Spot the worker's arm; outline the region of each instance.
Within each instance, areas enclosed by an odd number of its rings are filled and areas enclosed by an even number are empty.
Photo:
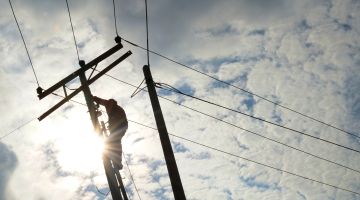
[[[108,101],[100,98],[96,96],[93,96],[93,100],[97,103],[104,106],[108,103]]]

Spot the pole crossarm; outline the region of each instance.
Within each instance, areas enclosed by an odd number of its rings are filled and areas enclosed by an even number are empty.
[[[123,46],[121,43],[119,43],[113,47],[99,56],[94,59],[79,69],[69,75],[63,79],[46,90],[42,91],[38,91],[38,96],[40,100],[52,93],[59,88],[63,86],[70,81],[78,76],[79,76],[80,73],[83,73],[92,67],[96,65],[116,52],[120,50]]]
[[[108,66],[97,74],[94,77],[87,81],[87,85],[90,85],[118,64],[124,60],[133,53],[130,50],[123,55]],[[40,121],[49,115],[65,103],[84,89],[84,86],[82,85],[73,92],[72,93],[67,95],[67,97],[63,99],[47,111],[41,115],[38,119]],[[70,74],[69,76],[64,79],[63,80],[53,86],[53,87],[59,84],[59,87],[66,83],[63,82],[62,81],[64,80],[71,76]],[[78,70],[75,72],[79,73],[77,75],[84,72]],[[45,91],[48,91],[53,88],[52,87],[47,90]],[[62,82],[60,85],[59,83],[61,82]],[[73,75],[75,73],[74,71]]]
[[[38,96],[40,100],[52,93],[56,90],[62,87],[66,96],[59,102],[52,107],[47,111],[41,115],[38,119],[40,121],[49,115],[73,97],[82,91],[84,95],[89,112],[92,123],[95,130],[100,136],[103,132],[104,137],[107,135],[105,125],[102,121],[101,128],[97,116],[97,112],[89,86],[94,82],[113,68],[132,54],[132,52],[128,51],[110,64],[97,74],[91,77],[97,65],[102,61],[112,55],[123,47],[120,40],[114,39],[118,44],[107,51],[86,64],[83,60],[79,61],[80,68],[46,90],[44,91],[40,86],[37,90]],[[104,154],[103,157],[103,163],[105,171],[112,197],[115,200],[128,200],[125,189],[122,182],[120,173],[115,171],[115,167],[112,165],[111,161],[108,156]],[[66,83],[67,83],[77,77],[79,77],[81,84],[77,89],[70,94],[67,94],[66,89]],[[86,71],[92,68],[93,70],[89,78],[86,78]]]

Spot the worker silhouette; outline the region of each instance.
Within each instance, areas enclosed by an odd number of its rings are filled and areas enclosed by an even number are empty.
[[[128,123],[126,115],[124,109],[120,106],[117,103],[114,99],[105,100],[95,96],[93,96],[93,100],[97,103],[104,106],[106,110],[108,117],[108,127],[110,134],[105,141],[105,155],[109,157],[119,169],[122,169],[122,147],[121,140],[123,136],[124,136],[126,132],[128,127]]]

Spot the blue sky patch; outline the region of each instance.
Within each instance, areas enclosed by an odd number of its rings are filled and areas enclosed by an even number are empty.
[[[159,188],[151,192],[156,198],[157,199],[163,200],[167,200],[168,198],[165,194],[168,192],[170,192],[170,190],[166,188],[162,187]]]
[[[184,146],[185,145],[179,142],[172,142],[173,147],[175,150],[175,152],[179,153],[183,153],[187,151],[189,151],[189,149]]]
[[[211,154],[208,152],[201,152],[199,153],[194,153],[187,155],[187,158],[199,160],[209,159],[211,158]]]
[[[205,31],[208,32],[211,36],[216,37],[222,37],[228,35],[233,35],[238,34],[238,32],[235,28],[228,24],[229,25],[225,25],[221,27],[208,29]]]
[[[177,89],[186,94],[193,95],[194,95],[195,90],[190,85],[186,83],[183,83],[183,84],[177,87]]]
[[[303,19],[305,20],[303,20],[299,23],[298,28],[300,31],[307,31],[307,30],[311,29],[311,27],[308,23],[307,20]]]
[[[277,124],[281,124],[283,121],[281,117],[281,114],[277,113],[275,109],[274,109],[272,113],[272,117],[271,115],[272,120],[276,122]]]
[[[264,29],[258,29],[254,30],[248,33],[248,36],[264,36],[266,32],[266,30]]]
[[[255,188],[261,191],[264,191],[270,189],[274,189],[279,190],[281,189],[277,186],[275,186],[275,187],[270,184],[265,182],[259,181],[256,180],[256,176],[251,176],[244,178],[246,177],[241,176],[240,179],[245,185],[246,186],[251,188]]]
[[[252,95],[248,95],[248,98],[242,101],[243,104],[245,104],[248,110],[253,111],[254,106],[256,103],[256,102]]]

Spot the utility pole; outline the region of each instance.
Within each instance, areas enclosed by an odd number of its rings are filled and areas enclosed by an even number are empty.
[[[96,111],[89,86],[99,78],[125,59],[132,54],[130,50],[124,54],[100,72],[93,77],[88,80],[86,78],[85,72],[90,69],[122,48],[122,45],[119,38],[114,38],[118,45],[116,45],[110,49],[85,65],[85,61],[80,61],[79,64],[81,68],[72,73],[63,79],[46,90],[39,88],[37,90],[38,96],[40,100],[52,93],[56,90],[62,87],[64,91],[65,98],[59,102],[54,106],[44,113],[38,118],[40,121],[49,115],[62,105],[68,101],[80,92],[83,91],[86,102],[89,112],[92,123],[95,130],[101,136],[101,128],[98,120]],[[105,153],[103,156],[103,161],[105,172],[113,200],[123,200],[122,196],[127,200],[126,192],[123,186],[120,174],[114,166],[108,156]],[[74,91],[68,95],[66,91],[65,85],[78,76],[82,85]],[[121,196],[121,192],[123,193]]]
[[[175,200],[186,200],[186,198],[181,181],[176,162],[175,158],[170,141],[166,126],[161,109],[154,84],[149,66],[145,65],[143,68],[143,72],[145,77],[149,95],[153,110],[158,130],[163,151],[167,166],[169,176],[172,187]]]

